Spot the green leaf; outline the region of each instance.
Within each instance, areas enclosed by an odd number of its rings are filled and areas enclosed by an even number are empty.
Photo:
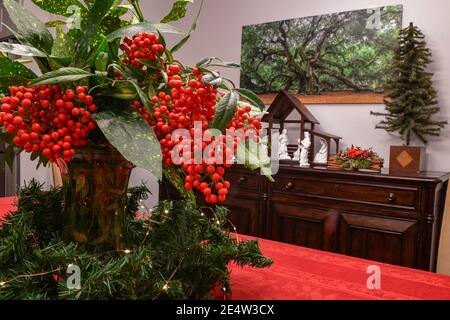
[[[146,93],[139,87],[139,85],[132,81],[129,82],[135,87],[135,88],[140,99],[144,106],[145,106],[148,108],[150,108],[151,104],[150,100]]]
[[[75,44],[70,36],[67,35],[62,28],[63,27],[57,27],[56,30],[56,37],[53,45],[51,54],[55,57],[66,57],[73,56],[75,51]]]
[[[18,32],[21,36],[21,40],[45,52],[50,53],[52,48],[53,39],[45,24],[21,5],[14,0],[4,0],[4,6],[13,22],[16,26]]]
[[[33,79],[37,77],[34,72],[23,65],[23,64],[5,57],[0,57],[0,76],[19,76],[28,79]]]
[[[80,8],[80,10],[86,11],[83,5],[77,0],[32,0],[34,4],[35,4],[45,11],[56,14],[68,17],[72,15],[73,14],[66,9],[71,6],[75,6]]]
[[[111,144],[129,161],[138,167],[147,170],[159,179],[162,179],[162,155],[160,145],[152,129],[146,122],[137,112],[133,111],[130,108],[119,112],[107,111],[94,114],[93,116],[96,120],[98,126]]]
[[[96,46],[94,50],[92,50],[87,60],[86,64],[89,66],[94,66],[98,56],[102,53],[107,53],[109,58],[111,53],[108,44],[108,43],[105,37],[103,37],[102,41]]]
[[[161,62],[159,60],[151,61],[147,59],[139,59],[139,63],[140,62],[148,68],[149,68],[153,70],[160,71],[162,67]]]
[[[98,94],[100,96],[107,96],[123,100],[135,100],[138,95],[136,90],[134,86],[129,84],[125,84],[127,85],[122,85],[116,88],[110,89],[109,89]]]
[[[70,67],[62,68],[58,70],[46,73],[33,81],[33,85],[52,84],[77,81],[83,79],[93,76],[93,74],[82,69]]]
[[[187,12],[186,7],[188,3],[193,3],[193,0],[179,0],[174,3],[171,10],[161,21],[162,23],[166,23],[174,21],[177,21],[185,17],[186,13]]]
[[[83,34],[80,38],[77,45],[77,53],[78,63],[86,59],[88,55],[88,50],[91,45],[92,44],[97,33],[98,28],[101,26],[103,20],[107,15],[113,5],[115,1],[113,0],[96,0],[94,4],[87,15],[86,19],[84,19],[81,26],[81,30]]]
[[[61,27],[56,27],[56,37],[52,49],[52,57],[49,61],[51,66],[53,70],[57,69],[63,66],[67,66],[73,61],[72,57],[74,54],[75,48],[75,44],[70,36],[67,35]]]
[[[166,47],[165,52],[167,58],[167,62],[170,64],[173,64],[174,60],[174,58],[171,52]]]
[[[275,182],[272,176],[271,163],[270,159],[265,152],[267,149],[262,150],[263,146],[263,142],[256,144],[252,144],[251,147],[248,138],[239,143],[237,148],[236,155],[237,162],[252,170],[260,169],[262,174],[266,176],[270,181]]]
[[[98,71],[106,71],[108,63],[109,57],[108,53],[106,52],[102,52],[96,57],[95,62],[95,69]]]
[[[11,60],[5,57],[0,57],[0,80],[1,88],[2,92],[7,93],[9,86],[14,85],[21,85],[25,84],[31,80],[29,79],[34,79],[37,77],[34,72],[29,69],[22,64],[16,61]]]
[[[202,0],[200,6],[199,10],[188,32],[186,36],[177,44],[171,49],[172,54],[173,53],[180,49],[189,39],[190,37],[196,29],[198,20],[203,7],[203,0]]]
[[[236,63],[232,62],[225,62],[218,58],[214,57],[209,57],[203,59],[196,64],[197,67],[202,68],[200,67],[205,68],[211,66],[223,67],[232,68],[240,68],[240,65]]]
[[[236,110],[238,102],[238,97],[236,93],[232,91],[230,91],[222,97],[222,98],[219,102],[216,107],[216,112],[213,120],[211,124],[211,128],[217,129],[223,132],[231,120]]]
[[[53,21],[49,21],[45,23],[46,27],[49,28],[53,28],[61,26],[63,26],[67,25],[68,22],[66,21],[59,20],[55,20]]]
[[[9,94],[9,88],[10,86],[27,85],[30,81],[30,79],[28,79],[18,76],[0,76],[0,93]]]
[[[0,45],[0,51],[3,52],[10,53],[15,55],[24,56],[45,57],[46,57],[46,54],[42,51],[33,47],[25,45],[20,44],[16,44],[5,42],[1,42]]]
[[[108,41],[112,41],[118,38],[121,38],[127,36],[132,36],[139,33],[144,32],[150,32],[157,33],[158,31],[162,33],[167,33],[184,34],[181,30],[168,24],[149,22],[142,22],[140,23],[126,26],[117,30],[113,32],[107,36]]]
[[[13,170],[14,162],[14,161],[17,155],[14,145],[15,144],[9,144],[5,150],[4,155],[5,162],[6,162],[12,173]]]
[[[240,95],[249,101],[249,103],[257,107],[262,111],[265,110],[266,107],[264,103],[259,97],[258,95],[247,89],[242,88],[239,88],[235,89]]]
[[[133,66],[125,65],[124,68],[128,76],[127,79],[131,78],[132,79],[139,81],[143,81],[146,77],[146,73],[141,69],[137,68]]]

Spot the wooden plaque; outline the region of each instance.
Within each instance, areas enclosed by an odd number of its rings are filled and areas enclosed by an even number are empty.
[[[389,170],[390,174],[407,175],[416,175],[424,170],[425,156],[425,147],[409,146],[391,146],[390,151],[390,163]]]

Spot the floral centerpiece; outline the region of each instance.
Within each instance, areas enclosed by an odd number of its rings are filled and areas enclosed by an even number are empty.
[[[339,163],[342,168],[356,170],[360,169],[371,170],[379,171],[383,165],[384,160],[376,153],[370,148],[368,149],[364,149],[360,147],[352,145],[352,146],[341,152],[337,154],[336,159]]]
[[[234,68],[240,66],[214,58],[205,58],[191,68],[174,59],[174,55],[187,41],[196,28],[198,15],[187,33],[167,24],[184,17],[188,1],[177,1],[170,12],[159,22],[146,21],[138,1],[97,0],[71,1],[33,0],[35,4],[50,13],[70,18],[43,23],[14,0],[4,0],[5,7],[15,25],[11,30],[19,43],[0,43],[0,79],[2,96],[0,117],[1,139],[7,142],[6,158],[10,164],[15,155],[25,151],[40,165],[57,164],[63,179],[63,197],[55,190],[43,194],[34,182],[22,191],[18,214],[0,234],[0,248],[9,246],[12,238],[18,241],[17,228],[29,228],[30,232],[24,235],[30,247],[48,250],[47,246],[58,240],[60,252],[67,252],[65,262],[76,255],[105,254],[103,262],[94,271],[92,262],[85,267],[93,272],[90,287],[95,286],[95,273],[118,259],[116,253],[130,253],[133,246],[139,254],[127,260],[135,266],[146,265],[151,270],[118,278],[124,270],[118,267],[116,281],[125,283],[131,276],[135,284],[148,289],[148,293],[131,297],[204,297],[215,283],[227,281],[226,265],[231,259],[243,264],[265,266],[271,263],[261,256],[257,245],[239,243],[221,230],[226,221],[223,209],[213,205],[225,201],[231,184],[223,176],[236,157],[252,169],[271,167],[268,160],[248,146],[262,143],[259,137],[262,129],[259,115],[265,106],[253,92],[233,86],[233,82],[221,76],[216,67]],[[133,223],[137,200],[145,196],[142,190],[127,191],[131,169],[136,166],[145,169],[160,179],[165,176],[182,195],[182,203],[167,202],[159,204],[152,221]],[[10,266],[21,255],[28,257],[27,264],[16,269],[27,271],[43,268],[24,244],[21,252],[0,251],[0,262]],[[189,270],[201,262],[206,265],[196,283],[188,283]],[[30,201],[50,210],[49,217],[31,214]],[[193,243],[201,243],[202,259],[189,259]],[[180,34],[181,40],[170,48],[164,38],[165,33]],[[178,241],[167,248],[180,250],[172,253],[158,247],[158,241]],[[92,295],[90,290],[75,296],[101,298],[104,291],[98,287],[97,295]],[[31,58],[41,70],[39,76],[25,65]],[[42,219],[55,219],[42,236]],[[44,297],[54,296],[57,289],[51,285],[53,292],[39,291]],[[39,272],[37,278],[47,281],[45,276],[53,273]],[[23,60],[12,60],[6,54],[22,56]],[[10,271],[0,270],[0,277],[8,278]],[[47,200],[51,197],[61,200],[52,206]],[[160,259],[161,251],[174,259]],[[58,267],[54,273],[62,275],[59,259]],[[214,259],[207,260],[209,254],[214,254]],[[151,260],[158,261],[157,269]],[[145,249],[159,254],[145,253]],[[8,279],[2,283],[16,283]],[[71,291],[66,296],[75,297]],[[247,102],[239,101],[242,96]]]

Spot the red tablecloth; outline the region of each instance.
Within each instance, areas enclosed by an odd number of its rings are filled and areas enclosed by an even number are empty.
[[[259,241],[262,252],[275,262],[269,269],[242,268],[235,265],[231,266],[231,277],[232,299],[276,300],[280,299],[295,300],[300,299],[327,300],[356,299],[361,300],[384,299],[450,299],[450,277],[443,275],[351,257],[287,244],[268,240],[260,239]],[[369,276],[366,269],[372,265],[380,266],[381,276],[381,289],[367,289],[367,280]],[[243,239],[252,239],[251,237],[239,235]]]
[[[9,214],[10,210],[13,210],[14,208],[13,204],[14,205],[16,198],[17,197],[8,197],[4,198],[0,198],[0,221],[2,221],[5,216]]]
[[[450,299],[450,277],[442,275],[345,256],[272,241],[263,239],[259,239],[260,244],[263,254],[275,261],[271,267],[265,269],[243,268],[231,265],[231,282],[233,293],[231,298],[236,299],[274,300],[281,299],[421,299]],[[381,289],[367,289],[367,268],[370,264],[380,266],[381,274]],[[14,198],[2,198],[0,202],[0,218],[9,212],[13,207]],[[239,239],[255,239],[247,236],[238,235]]]

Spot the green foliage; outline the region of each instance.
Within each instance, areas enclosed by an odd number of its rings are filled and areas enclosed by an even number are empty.
[[[97,122],[98,126],[111,144],[129,161],[139,167],[147,170],[160,179],[162,176],[162,166],[161,147],[153,131],[149,129],[148,125],[140,115],[130,109],[121,112],[105,111],[93,115]]]
[[[251,91],[247,89],[241,88],[237,88],[236,91],[243,97],[249,101],[249,103],[258,108],[262,111],[263,110],[265,110],[265,105],[257,95]]]
[[[31,45],[47,53],[51,52],[53,42],[53,38],[44,23],[42,22],[35,16],[14,0],[4,0],[4,5],[11,19],[17,27],[18,33],[20,36],[18,40],[26,44]]]
[[[432,120],[432,116],[439,112],[440,108],[438,107],[436,98],[437,94],[432,85],[432,78],[433,74],[427,71],[427,67],[431,60],[431,52],[426,46],[423,33],[411,23],[408,27],[402,30],[398,39],[399,45],[394,57],[394,61],[391,67],[391,76],[386,85],[385,92],[386,113],[371,112],[371,114],[386,117],[375,127],[390,132],[398,132],[406,145],[410,144],[412,134],[415,134],[423,143],[427,143],[426,135],[439,136],[441,130],[448,122]]]
[[[10,60],[10,59],[0,56],[0,77],[1,91],[7,93],[9,86],[14,85],[23,84],[36,77],[33,71],[32,71],[19,62]]]
[[[84,61],[88,57],[88,53],[89,47],[93,42],[97,33],[97,29],[101,26],[102,22],[107,15],[114,3],[114,0],[96,0],[94,4],[87,15],[86,19],[82,20],[81,29],[83,31],[83,35],[79,39],[76,46],[77,50],[77,55],[78,61]]]
[[[226,93],[218,103],[216,107],[216,112],[212,123],[211,124],[211,128],[219,129],[220,131],[224,131],[227,125],[231,120],[236,110],[238,102],[238,96],[235,92],[231,91]]]
[[[100,299],[205,299],[217,283],[229,288],[229,274],[227,266],[231,261],[243,266],[266,267],[272,263],[262,255],[256,241],[240,242],[223,229],[226,219],[227,209],[220,207],[207,209],[203,212],[189,202],[161,202],[154,210],[150,218],[136,219],[133,212],[139,207],[139,200],[146,195],[146,187],[141,187],[130,189],[128,202],[129,214],[127,221],[128,233],[128,250],[111,252],[93,252],[74,242],[67,242],[61,235],[61,226],[64,222],[62,191],[54,188],[49,191],[42,191],[42,186],[33,181],[20,191],[18,210],[4,222],[0,236],[0,280],[3,284],[0,288],[0,299],[73,299],[77,300]],[[81,268],[81,289],[68,289],[66,285],[66,269],[71,263]]]
[[[93,76],[93,74],[82,69],[70,67],[64,67],[66,68],[61,68],[55,71],[49,72],[39,77],[33,81],[33,85],[52,84],[77,81]]]
[[[27,45],[17,44],[5,42],[1,42],[0,45],[0,51],[3,52],[21,56],[45,57],[46,57],[46,54],[40,50],[33,47]]]
[[[71,12],[67,10],[70,6],[75,6],[79,8],[84,11],[85,11],[84,6],[77,0],[32,0],[34,4],[38,5],[39,7],[48,12],[64,16],[69,16],[73,14]]]
[[[187,11],[186,8],[187,4],[193,2],[193,0],[179,0],[175,2],[174,3],[171,10],[161,21],[162,23],[166,23],[179,20],[185,17]]]
[[[131,25],[123,27],[119,29],[108,35],[107,40],[111,41],[117,38],[120,38],[126,36],[131,36],[143,32],[152,32],[157,33],[158,31],[162,33],[168,33],[181,34],[182,31],[175,27],[163,23],[145,22],[140,23]]]

